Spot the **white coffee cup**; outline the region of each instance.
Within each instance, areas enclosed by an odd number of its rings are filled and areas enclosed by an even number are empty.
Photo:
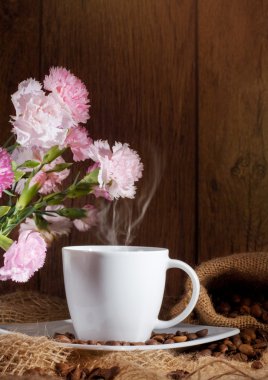
[[[72,246],[63,248],[63,264],[65,288],[69,310],[77,337],[86,340],[90,339],[103,341],[112,340],[138,342],[147,341],[153,329],[168,328],[177,324],[186,318],[193,309],[198,299],[200,288],[199,280],[194,270],[187,264],[179,260],[170,259],[168,255],[168,249],[160,248],[121,246]],[[170,268],[180,268],[190,276],[193,287],[192,297],[188,305],[182,313],[169,321],[158,320],[158,316],[163,299],[166,277],[166,271]]]

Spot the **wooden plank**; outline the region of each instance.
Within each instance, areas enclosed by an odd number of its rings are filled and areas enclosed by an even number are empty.
[[[144,175],[145,179],[154,177],[161,174],[161,181],[151,204],[133,243],[152,246],[164,246],[170,249],[172,257],[176,257],[193,264],[195,247],[195,118],[195,0],[171,0],[87,0],[46,0],[43,4],[42,65],[43,75],[51,65],[64,65],[85,81],[90,90],[92,102],[91,113],[92,117],[88,125],[92,138],[108,138],[110,142],[117,141],[129,142],[131,146],[140,152],[145,165]],[[94,235],[74,232],[69,239],[63,239],[54,245],[48,258],[45,269],[41,272],[41,290],[51,293],[63,294],[63,287],[61,268],[61,245],[94,243],[98,241]],[[167,287],[168,294],[177,294],[180,287],[179,275],[173,273],[169,279]],[[153,154],[160,160],[157,165],[156,172],[152,170]],[[160,166],[165,168],[160,174]]]
[[[10,115],[14,115],[14,110],[11,101],[11,94],[17,89],[18,83],[30,77],[36,77],[38,80],[39,72],[39,42],[40,20],[40,0],[25,0],[23,1],[17,0],[0,1],[0,47],[1,51],[0,58],[0,117],[1,133],[0,140],[2,145],[10,135],[11,131],[11,124],[9,124]],[[11,281],[4,282],[0,282],[0,293],[14,290],[15,289],[37,289],[38,285],[38,275],[36,274],[26,285],[12,283]],[[2,262],[2,254],[1,256],[1,264]]]
[[[199,195],[199,232],[199,261],[215,257],[243,251],[256,251],[268,248],[268,204],[267,200],[268,188],[267,165],[268,131],[268,26],[267,22],[268,12],[268,2],[256,0],[216,0],[199,1],[199,122]]]

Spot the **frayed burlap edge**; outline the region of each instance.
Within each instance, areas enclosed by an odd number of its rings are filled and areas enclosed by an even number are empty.
[[[24,334],[7,334],[3,335],[0,335],[0,375],[6,374],[13,375],[22,375],[26,370],[38,367],[46,371],[46,373],[54,373],[56,363],[58,363],[66,361],[71,352],[70,349],[63,347],[45,337],[31,337]]]
[[[194,380],[213,380],[217,378],[228,379],[259,379],[266,380],[268,377],[268,352],[264,353],[262,360],[265,368],[258,370],[251,369],[251,363],[244,363],[229,359],[218,359],[210,356],[206,357],[193,358],[193,354],[181,353],[175,350],[157,350],[155,351],[112,352],[100,354],[99,352],[79,351],[73,352],[69,359],[70,360],[90,369],[99,366],[106,368],[117,365],[122,369],[115,380],[121,380],[144,379],[149,380],[160,379],[158,380],[167,379],[167,374],[172,371],[182,370],[190,373],[185,377]]]

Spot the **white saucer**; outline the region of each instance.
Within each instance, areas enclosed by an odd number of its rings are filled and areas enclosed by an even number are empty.
[[[55,342],[61,346],[85,350],[112,351],[125,351],[171,349],[184,349],[189,347],[201,345],[206,343],[210,343],[219,340],[238,334],[240,331],[236,328],[218,327],[212,326],[198,325],[184,324],[182,323],[172,328],[159,330],[155,329],[154,331],[160,333],[174,333],[178,330],[193,333],[202,329],[208,329],[208,333],[205,337],[194,340],[179,343],[152,345],[128,346],[118,346],[98,345],[76,344],[63,343]],[[71,320],[60,320],[62,321],[57,321],[34,323],[28,323],[12,324],[0,325],[0,334],[11,334],[17,332],[32,336],[44,336],[53,337],[55,332],[63,333],[67,332],[74,333],[73,325]]]

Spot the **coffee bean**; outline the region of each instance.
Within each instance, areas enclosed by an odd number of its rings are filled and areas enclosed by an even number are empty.
[[[242,331],[241,336],[243,343],[247,343],[247,344],[251,343],[251,339],[250,335],[246,334],[248,333],[243,333]]]
[[[117,366],[112,367],[107,369],[98,368],[100,367],[95,368],[89,372],[87,374],[87,379],[111,380],[115,379],[118,374],[119,374],[120,370],[121,369]]]
[[[208,332],[208,329],[201,329],[203,330],[199,330],[194,333],[199,337],[199,338],[207,336]]]
[[[69,332],[65,332],[64,335],[68,337],[68,338],[72,340],[73,339],[75,339],[75,335],[74,334]]]
[[[259,342],[253,345],[253,348],[256,349],[266,349],[267,347],[267,342],[262,341],[264,342]]]
[[[213,343],[209,344],[208,348],[212,350],[215,350],[217,347],[218,346],[217,343]]]
[[[264,311],[262,315],[262,320],[264,323],[268,323],[268,311]]]
[[[255,369],[259,369],[263,368],[263,365],[261,361],[255,360],[257,361],[253,361],[251,365],[251,368]]]
[[[220,344],[218,348],[221,353],[226,353],[224,352],[228,351],[228,346],[224,344]]]
[[[57,363],[55,368],[56,368],[57,375],[58,374],[62,376],[66,376],[75,369],[75,365],[67,363]]]
[[[248,336],[248,338],[249,336],[251,340],[255,340],[256,338],[256,336],[255,329],[251,328],[246,328],[242,330],[242,334],[240,335],[244,334]]]
[[[238,304],[241,302],[241,296],[237,294],[234,294],[231,299],[233,303]]]
[[[156,340],[160,343],[162,343],[166,340],[165,339],[162,335],[153,335],[152,338]]]
[[[164,341],[164,344],[174,344],[175,343],[173,339],[168,339]]]
[[[72,343],[72,340],[67,337],[67,336],[63,334],[56,333],[54,334],[54,338],[57,342],[64,343]]]
[[[157,341],[153,339],[150,339],[146,341],[145,344],[148,345],[156,345],[160,343],[158,342]]]
[[[193,333],[188,333],[190,334],[186,334],[187,338],[189,341],[194,340],[198,338],[197,334]]]
[[[148,343],[142,342],[130,342],[132,343],[126,342],[128,343],[128,345],[137,346],[144,345]],[[156,344],[159,344],[157,341]],[[150,342],[149,344],[151,344]],[[153,344],[155,344],[154,342]]]
[[[255,304],[251,306],[250,309],[250,314],[255,317],[258,318],[260,318],[262,316],[262,312],[263,312],[259,304]]]
[[[252,346],[248,344],[241,344],[238,348],[240,352],[248,356],[253,356],[254,354],[254,350]]]
[[[119,341],[115,341],[111,340],[112,341],[107,341],[106,340],[105,345],[112,346],[120,346],[121,345]]]
[[[97,345],[98,341],[94,340],[88,340],[87,343],[89,345]]]
[[[221,302],[219,306],[219,310],[222,314],[226,314],[229,313],[229,312],[231,308],[230,304],[226,302]]]
[[[72,343],[75,344],[83,344],[81,345],[86,344],[87,344],[87,341],[78,339],[76,339],[72,340]]]
[[[172,339],[177,343],[183,342],[187,341],[187,336],[176,336]]]
[[[247,305],[242,305],[239,310],[242,315],[249,315],[250,313],[250,307]]]
[[[82,369],[81,371],[79,364],[71,374],[70,379],[71,380],[80,380],[82,372]]]
[[[230,339],[226,339],[222,342],[229,348],[227,349],[234,351],[236,350],[236,346],[232,343]]]
[[[243,306],[244,305],[249,306],[252,304],[252,301],[250,297],[244,297],[241,302]]]
[[[237,335],[232,338],[232,339],[235,346],[238,347],[242,344],[242,339],[241,341],[240,335]]]
[[[174,334],[177,336],[183,336],[186,334],[184,334],[179,330]]]
[[[262,355],[262,350],[260,349],[254,349],[254,354],[253,358],[256,360],[260,359]]]

